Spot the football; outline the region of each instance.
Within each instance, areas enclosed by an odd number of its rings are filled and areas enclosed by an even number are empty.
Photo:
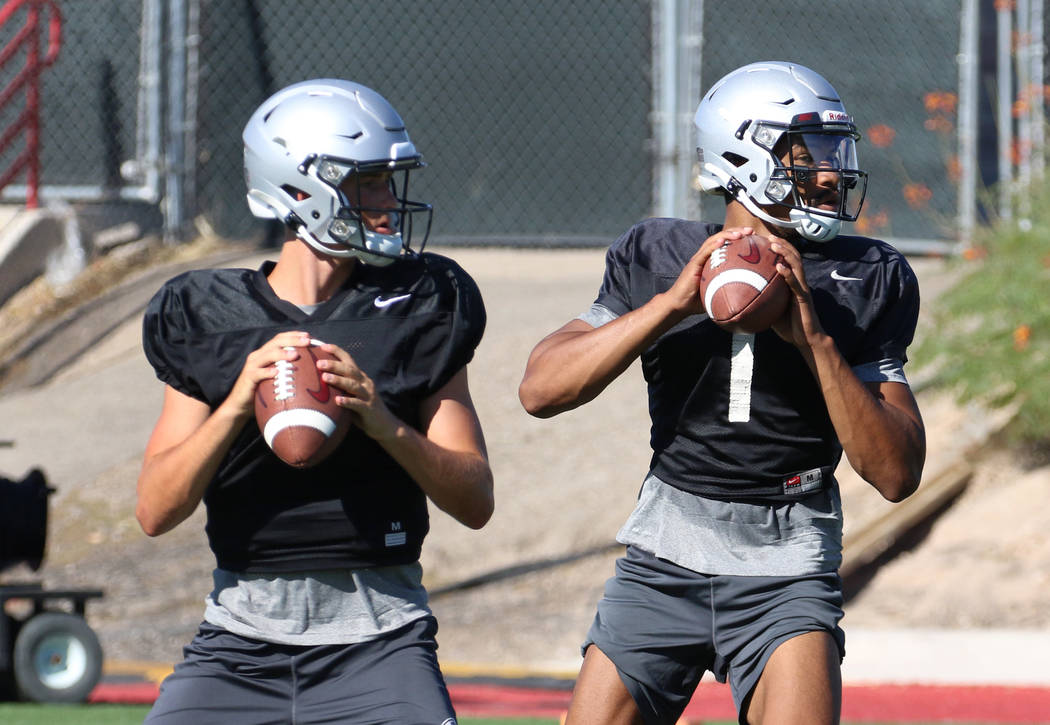
[[[700,294],[707,314],[716,324],[733,333],[757,333],[766,330],[784,313],[790,297],[788,285],[777,271],[776,266],[781,257],[770,250],[770,240],[756,234],[734,240],[727,240],[713,252],[703,268],[700,283]]]
[[[300,356],[296,361],[281,360],[276,363],[274,377],[259,384],[256,390],[255,403],[256,420],[266,442],[278,457],[286,463],[297,468],[306,468],[318,464],[334,450],[345,436],[351,425],[350,413],[335,404],[336,392],[324,382],[317,367],[318,359],[335,359],[316,345],[322,344],[314,340],[312,346],[299,348]]]

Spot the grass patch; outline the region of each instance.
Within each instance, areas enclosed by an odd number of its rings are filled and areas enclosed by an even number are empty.
[[[1029,229],[1003,223],[983,232],[972,248],[954,263],[965,266],[959,282],[938,298],[933,311],[933,325],[913,350],[915,362],[936,372],[930,384],[953,392],[961,402],[976,401],[992,407],[1017,405],[1017,413],[1004,432],[1007,442],[1040,454],[1041,459],[1050,453],[1050,219],[1033,219]]]
[[[141,725],[149,710],[149,706],[135,705],[112,705],[106,704],[74,705],[14,704],[0,704],[0,723],[7,725]]]

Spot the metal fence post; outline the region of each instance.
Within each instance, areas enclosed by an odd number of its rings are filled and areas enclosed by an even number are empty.
[[[1044,23],[1045,19],[1044,0],[1036,0],[1031,4],[1029,42],[1029,56],[1027,60],[1029,67],[1030,86],[1028,92],[1029,102],[1028,107],[1031,130],[1031,170],[1033,183],[1038,183],[1044,178],[1045,164],[1045,126],[1046,122],[1044,85],[1046,53]]]
[[[162,144],[161,119],[162,97],[161,70],[163,47],[163,21],[159,4],[162,0],[142,0],[140,53],[136,108],[135,158],[122,163],[121,172],[124,179],[137,185],[140,191],[139,198],[154,204],[160,197],[159,188],[160,163]]]
[[[676,117],[678,108],[676,96],[679,54],[677,48],[677,0],[658,0],[652,5],[653,21],[653,69],[654,73],[653,96],[654,167],[653,172],[654,184],[652,210],[656,217],[672,217],[676,215],[675,188],[678,184],[676,148],[678,140]]]
[[[679,45],[683,60],[680,64],[678,90],[681,110],[678,117],[680,140],[678,151],[679,176],[678,197],[679,216],[697,220],[700,214],[699,191],[694,182],[697,156],[693,120],[696,107],[700,100],[701,88],[700,63],[702,47],[702,32],[703,0],[684,0]]]
[[[1031,0],[1016,0],[1016,44],[1014,50],[1016,85],[1017,90],[1012,107],[1018,109],[1010,114],[1016,118],[1017,133],[1016,146],[1014,154],[1017,167],[1017,200],[1019,223],[1026,225],[1030,224],[1031,206],[1028,193],[1031,183],[1031,156],[1032,139],[1031,116],[1022,106],[1029,101],[1031,89],[1029,56],[1031,37],[1030,12]]]
[[[1006,220],[1012,219],[1012,198],[1013,176],[1012,151],[1013,141],[1012,98],[1012,18],[1009,3],[996,3],[997,29],[997,90],[996,95],[998,146],[998,180],[999,214],[1001,219]]]
[[[690,180],[692,169],[692,113],[698,81],[696,62],[699,52],[699,18],[702,12],[703,0],[656,0],[653,5],[653,62],[654,76],[653,93],[654,163],[653,176],[654,182],[652,211],[655,216],[686,218],[696,208],[690,209]]]
[[[979,52],[978,47],[979,23],[978,0],[965,0],[961,16],[959,66],[959,110],[958,137],[960,172],[960,179],[958,191],[958,217],[959,241],[966,246],[971,242],[976,224],[978,161],[977,149],[978,121],[977,109]]]
[[[184,161],[186,38],[186,9],[183,0],[168,0],[168,20],[169,54],[167,66],[167,127],[165,149],[165,187],[163,208],[164,222],[163,234],[166,242],[171,243],[181,241],[184,219],[183,213],[184,197],[183,179]]]

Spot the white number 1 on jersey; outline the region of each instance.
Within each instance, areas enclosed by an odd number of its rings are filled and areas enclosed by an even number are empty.
[[[751,389],[754,369],[754,349],[755,335],[737,333],[732,336],[728,422],[746,422],[750,420]]]

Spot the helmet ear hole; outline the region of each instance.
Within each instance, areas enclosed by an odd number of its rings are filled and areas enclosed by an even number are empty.
[[[731,152],[727,152],[722,155],[724,159],[737,168],[744,166],[747,162],[746,158],[738,154]]]
[[[300,201],[310,198],[310,194],[296,187],[287,184],[281,186],[282,191],[283,191],[295,200]]]

